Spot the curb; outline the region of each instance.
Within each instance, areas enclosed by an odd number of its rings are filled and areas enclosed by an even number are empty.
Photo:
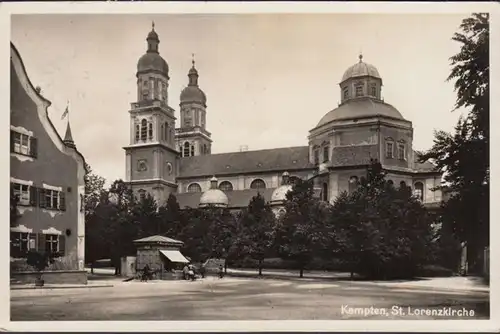
[[[58,286],[46,286],[42,287],[30,286],[22,285],[20,286],[12,286],[11,285],[10,290],[43,290],[64,289],[70,289],[97,288],[101,288],[112,287],[115,285],[83,285]]]

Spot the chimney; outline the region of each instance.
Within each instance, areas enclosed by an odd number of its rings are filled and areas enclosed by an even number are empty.
[[[248,151],[248,145],[240,145],[240,152],[243,152]]]

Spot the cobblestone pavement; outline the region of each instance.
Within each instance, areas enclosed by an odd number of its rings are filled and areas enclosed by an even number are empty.
[[[481,292],[439,292],[430,290],[369,285],[346,281],[328,282],[309,279],[284,281],[271,279],[225,278],[221,280],[211,277],[194,282],[182,281],[130,282],[119,282],[113,287],[70,289],[45,289],[11,290],[11,321],[48,320],[77,321],[82,320],[301,320],[380,319],[489,319],[489,294]]]

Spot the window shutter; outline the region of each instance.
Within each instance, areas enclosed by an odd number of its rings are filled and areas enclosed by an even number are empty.
[[[35,158],[37,158],[37,149],[38,151],[37,144],[37,138],[33,137],[30,137],[30,155]]]
[[[41,208],[45,208],[46,206],[45,189],[41,188],[40,187],[38,192],[39,196],[38,195],[39,203],[39,207]]]
[[[30,194],[30,205],[32,206],[36,206],[37,204],[37,194],[38,196],[37,188],[33,186],[30,186],[29,190]]]
[[[61,257],[64,256],[65,252],[65,247],[66,237],[64,235],[60,235],[59,238],[59,254]]]
[[[64,192],[59,192],[59,210],[64,211],[66,211],[65,194]]]
[[[44,252],[45,250],[46,242],[46,238],[45,234],[41,233],[37,234],[38,238],[38,243],[37,241],[38,247],[38,251],[40,252]]]
[[[15,152],[14,147],[15,138],[14,140],[15,133],[12,129],[10,132],[10,146],[11,152]]]

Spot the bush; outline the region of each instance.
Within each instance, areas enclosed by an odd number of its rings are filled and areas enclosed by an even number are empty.
[[[425,277],[449,277],[454,275],[454,273],[451,269],[438,265],[425,265],[418,271],[418,276]]]

